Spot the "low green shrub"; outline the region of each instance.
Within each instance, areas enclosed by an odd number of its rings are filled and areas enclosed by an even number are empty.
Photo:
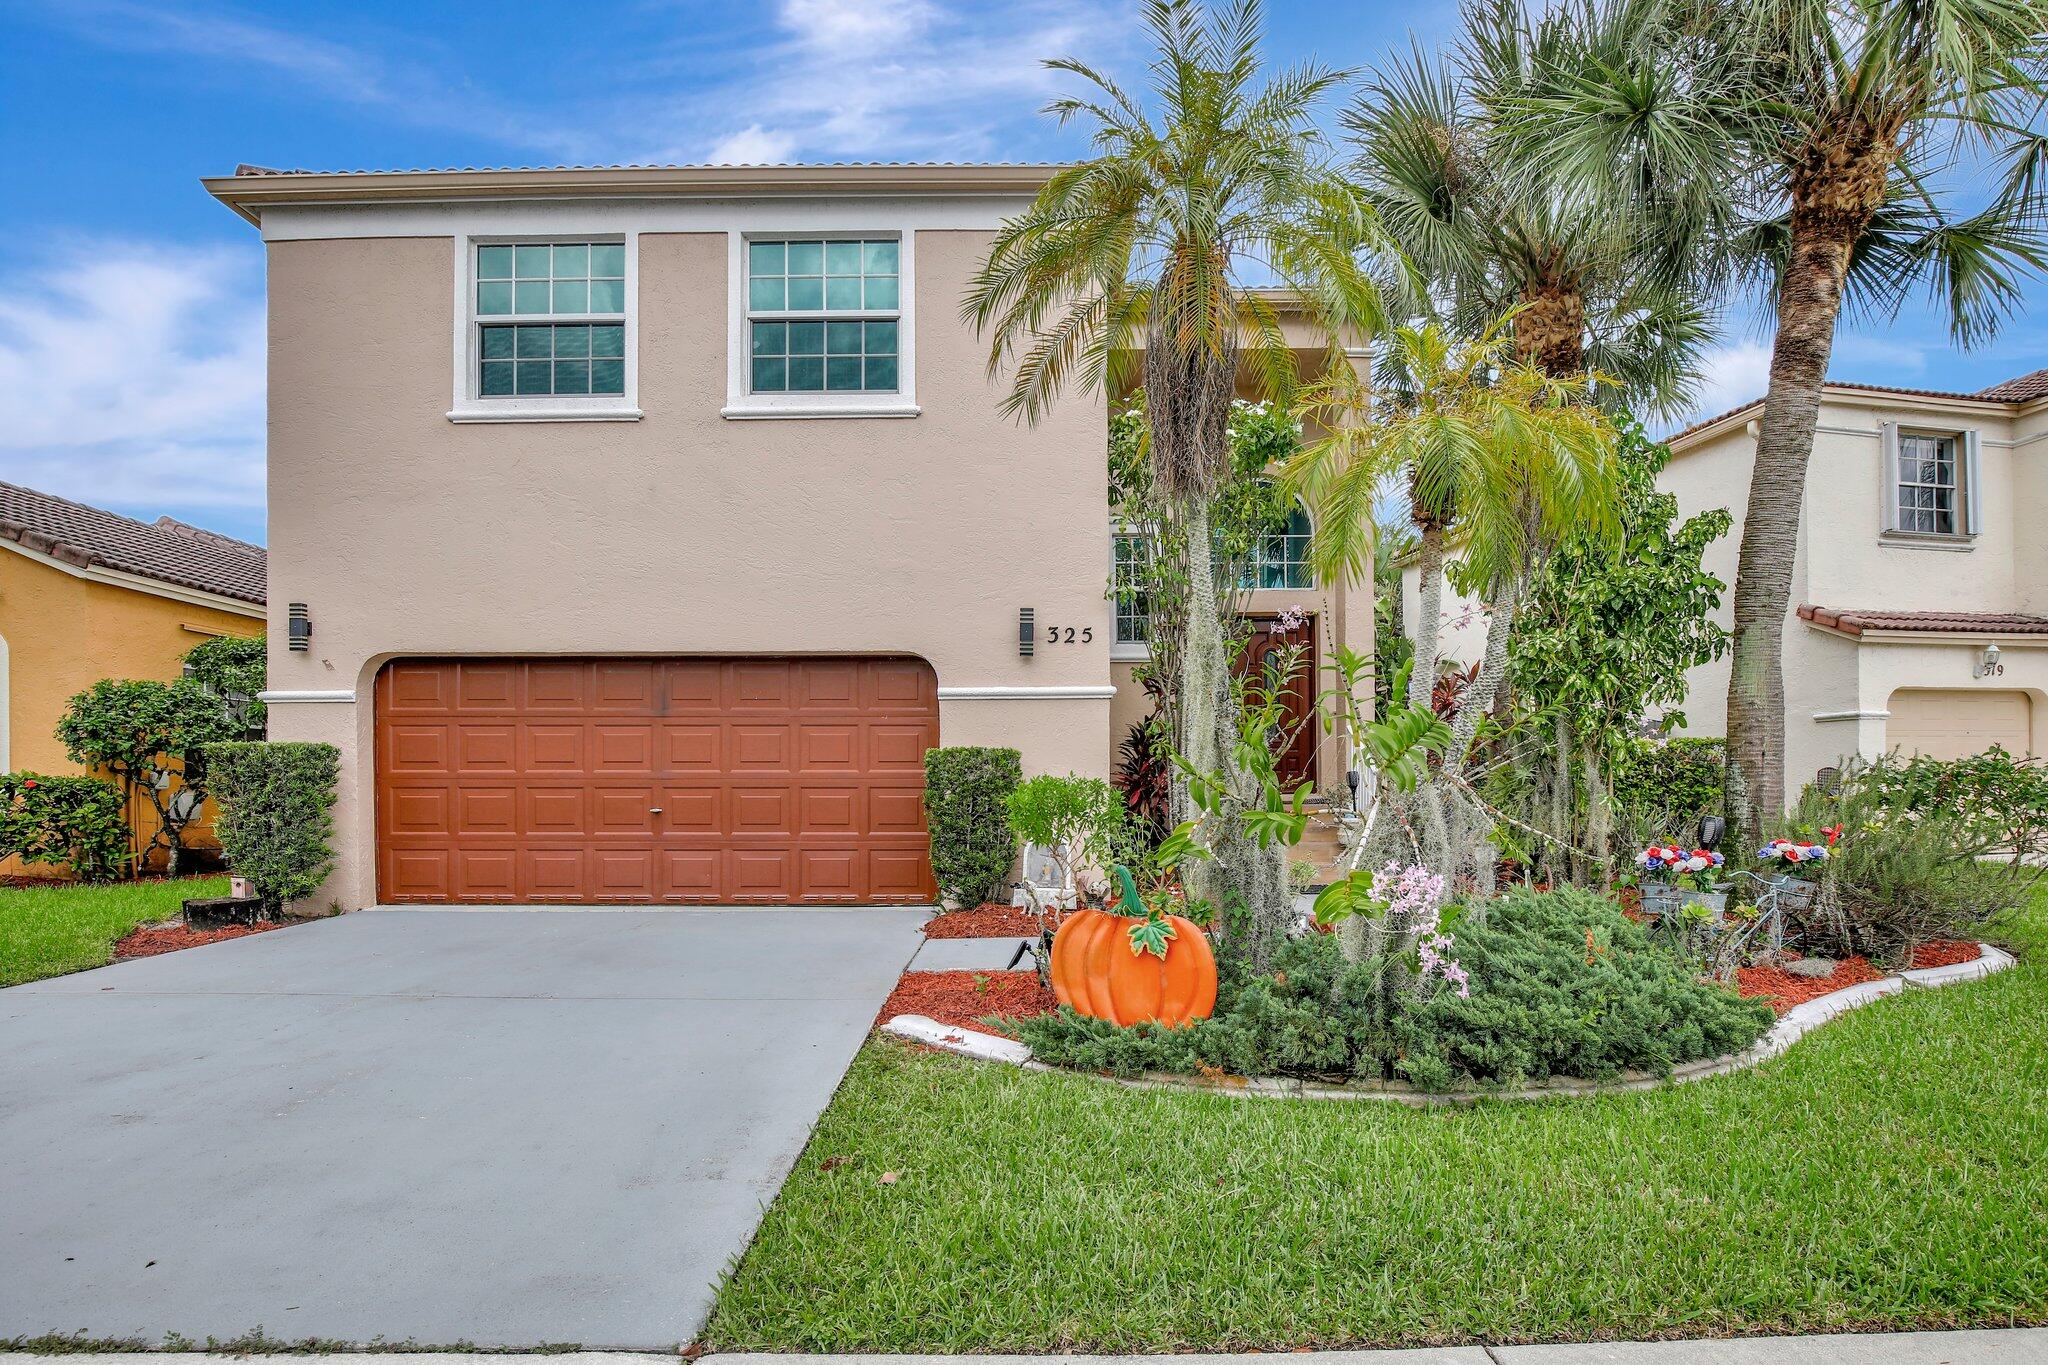
[[[130,834],[120,789],[106,782],[87,776],[48,776],[30,772],[0,773],[0,859],[18,855],[25,864],[66,864],[82,881],[107,881],[119,876],[129,856]]]
[[[925,799],[933,874],[942,896],[957,906],[970,907],[1002,898],[1017,851],[1007,808],[1008,797],[1021,783],[1021,757],[1016,748],[960,747],[927,750]]]
[[[331,744],[257,741],[213,744],[205,750],[213,794],[222,809],[215,828],[231,871],[252,881],[266,913],[275,915],[284,902],[304,898],[317,890],[334,864],[330,838],[338,772],[338,752]]]
[[[1456,955],[1469,977],[1470,992],[1388,993],[1375,966],[1346,964],[1331,936],[1313,935],[1284,944],[1269,975],[1223,982],[1216,1015],[1186,1028],[1120,1027],[1064,1010],[1021,1023],[1020,1034],[1042,1061],[1127,1076],[1146,1071],[1407,1079],[1431,1090],[1535,1081],[1557,1076],[1608,1080],[1628,1068],[1665,1073],[1678,1063],[1735,1052],[1759,1038],[1774,1018],[1769,1007],[1700,981],[1686,962],[1652,944],[1611,899],[1569,888],[1549,892],[1517,890],[1489,904],[1485,926],[1455,926]]]
[[[1131,822],[1119,793],[1103,779],[1044,774],[1022,782],[1008,796],[1006,806],[1011,829],[1020,839],[1053,855],[1070,883],[1092,866],[1106,871],[1132,843]]]
[[[2017,759],[1998,745],[1982,753],[1950,761],[1924,756],[1905,758],[1890,755],[1845,773],[1844,786],[1867,794],[1878,806],[1893,812],[1952,818],[1960,827],[1960,834],[1989,853],[2020,855],[2048,855],[2048,762],[2038,758]]]

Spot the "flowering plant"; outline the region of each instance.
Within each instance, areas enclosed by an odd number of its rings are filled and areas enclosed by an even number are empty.
[[[1831,856],[1828,844],[1801,843],[1781,838],[1770,841],[1758,851],[1759,861],[1780,863],[1788,866],[1824,860]],[[1830,845],[1839,834],[1839,827],[1828,836]]]
[[[1636,859],[1644,880],[1664,882],[1700,889],[1700,875],[1722,867],[1726,861],[1721,853],[1702,848],[1688,850],[1675,846],[1652,846],[1642,851]]]
[[[1413,942],[1418,961],[1420,983],[1438,977],[1461,998],[1469,998],[1469,975],[1450,954],[1456,938],[1442,929],[1442,909],[1448,895],[1445,879],[1422,864],[1407,865],[1391,860],[1373,874],[1371,896],[1383,909],[1384,923],[1392,933]]]

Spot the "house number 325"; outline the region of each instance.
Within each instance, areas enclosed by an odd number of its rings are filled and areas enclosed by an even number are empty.
[[[1072,627],[1046,626],[1046,643],[1057,644],[1092,643],[1092,627],[1076,628]]]

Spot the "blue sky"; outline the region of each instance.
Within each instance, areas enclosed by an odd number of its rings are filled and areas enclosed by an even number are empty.
[[[279,167],[347,168],[633,161],[1060,158],[1082,149],[1034,112],[1059,86],[1038,60],[1068,54],[1100,62],[1136,84],[1145,54],[1129,6],[1066,0],[767,0],[754,4],[408,3],[173,5],[111,0],[0,1],[0,162],[9,169],[0,212],[0,477],[148,518],[165,513],[262,540],[263,266],[254,231],[204,195],[197,180],[245,161]],[[1847,329],[1836,347],[1836,377],[1897,385],[1971,389],[2048,363],[2048,317],[2020,319],[1996,344],[1962,356],[1918,307],[1891,326]],[[1338,5],[1272,3],[1269,50],[1275,61],[1367,65],[1409,41],[1440,42],[1456,21],[1450,0]],[[1736,327],[1715,357],[1702,411],[1717,410],[1761,393],[1768,351],[1754,334]]]

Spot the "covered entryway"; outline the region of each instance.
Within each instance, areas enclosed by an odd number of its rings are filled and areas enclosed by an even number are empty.
[[[1886,747],[1908,756],[1922,754],[1945,760],[1971,756],[1998,744],[2019,758],[2031,753],[2032,705],[2029,694],[2016,690],[1900,689],[1889,698]]]
[[[379,897],[386,902],[567,903],[923,903],[935,900],[922,803],[924,753],[939,742],[936,679],[922,660],[896,658],[408,659],[386,665],[375,686]]]

